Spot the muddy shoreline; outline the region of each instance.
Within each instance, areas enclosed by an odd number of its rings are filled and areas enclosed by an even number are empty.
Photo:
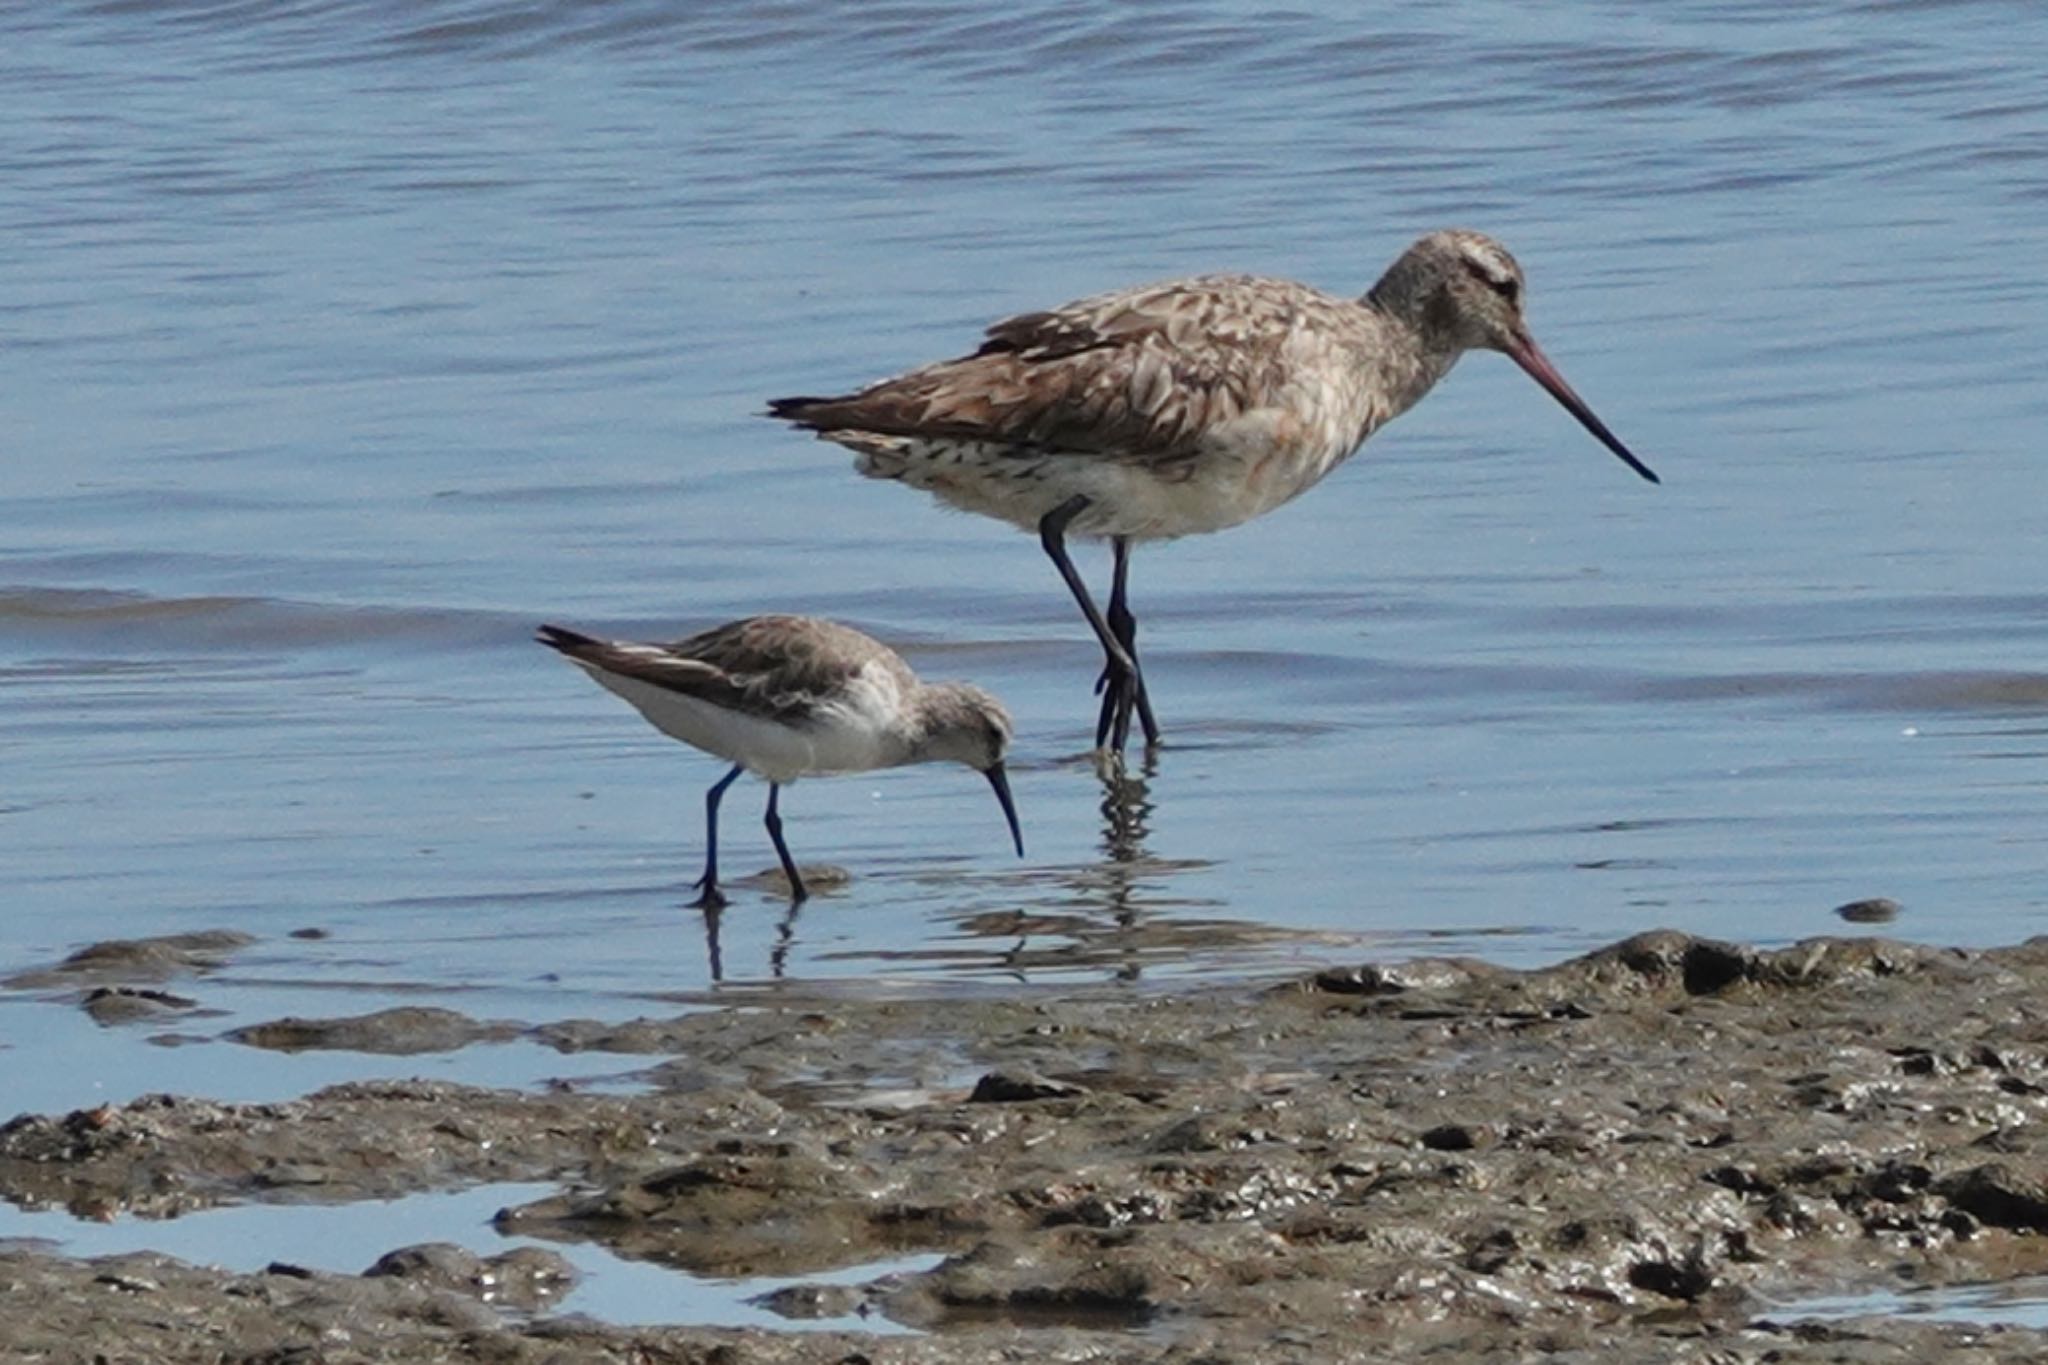
[[[561,1192],[503,1211],[499,1227],[553,1243],[588,1242],[707,1277],[802,1277],[922,1251],[945,1256],[928,1272],[784,1290],[767,1306],[793,1320],[886,1321],[913,1334],[616,1327],[577,1316],[567,1266],[530,1250],[484,1260],[455,1248],[392,1248],[370,1275],[337,1274],[287,1263],[240,1275],[145,1254],[87,1261],[0,1247],[6,1359],[787,1361],[1416,1359],[2014,1361],[2048,1358],[2048,1332],[1880,1319],[1805,1324],[1771,1306],[1821,1292],[2004,1281],[2048,1269],[2048,940],[1967,953],[1870,938],[1819,939],[1773,952],[1655,932],[1539,972],[1447,959],[1333,970],[1271,988],[939,1001],[785,1000],[623,1023],[475,1020],[440,1008],[252,1025],[225,1035],[239,1045],[405,1054],[524,1037],[562,1052],[564,1082],[527,1092],[408,1080],[341,1085],[276,1105],[161,1096],[67,1114],[23,1115],[0,1127],[0,1195],[22,1207],[163,1217],[245,1202],[335,1203],[514,1180],[557,1182]],[[171,1028],[202,1023],[205,970],[241,946],[233,935],[97,947],[9,985]],[[644,1056],[643,1089],[596,1093],[573,1080],[586,1053]]]

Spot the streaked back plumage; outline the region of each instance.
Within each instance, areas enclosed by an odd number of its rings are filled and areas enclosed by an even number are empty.
[[[991,325],[986,343],[973,354],[915,369],[841,398],[778,401],[775,412],[819,431],[848,430],[900,436],[937,436],[1162,464],[1199,454],[1205,434],[1286,396],[1304,367],[1340,360],[1355,304],[1289,281],[1224,275],[1158,283],[1085,298],[1053,310],[1022,314]]]
[[[769,411],[858,452],[860,472],[921,486],[954,505],[1029,527],[1074,490],[1097,504],[1073,523],[1075,533],[1147,539],[1216,530],[1264,513],[1315,484],[1383,424],[1419,400],[1467,347],[1494,344],[1492,319],[1471,315],[1495,305],[1464,278],[1466,270],[1520,273],[1503,247],[1479,234],[1449,229],[1418,240],[1364,299],[1343,298],[1294,281],[1250,275],[1205,275],[1111,291],[997,321],[976,352],[904,372],[850,394],[774,400]]]

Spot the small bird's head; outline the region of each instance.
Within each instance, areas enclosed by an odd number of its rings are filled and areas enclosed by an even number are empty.
[[[926,730],[918,756],[928,760],[959,762],[983,772],[1003,762],[1014,734],[1012,721],[1001,701],[985,690],[967,683],[944,683],[927,686],[922,702]]]
[[[1603,445],[1645,479],[1657,483],[1657,476],[1606,427],[1564,379],[1531,337],[1524,314],[1524,278],[1518,263],[1500,243],[1485,234],[1463,229],[1445,229],[1422,236],[1399,257],[1368,294],[1367,301],[1381,312],[1407,324],[1429,349],[1450,360],[1466,349],[1489,349],[1505,353],[1580,421]]]
[[[926,688],[923,707],[927,723],[924,740],[918,749],[921,759],[960,762],[983,773],[998,798],[1020,857],[1024,852],[1019,822],[1010,792],[1004,763],[1014,732],[1012,718],[1000,701],[987,691],[966,683],[945,683]]]

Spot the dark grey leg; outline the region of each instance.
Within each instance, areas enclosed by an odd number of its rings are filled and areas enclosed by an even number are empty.
[[[1041,544],[1071,592],[1105,652],[1104,710],[1098,724],[1097,746],[1104,744],[1115,710],[1122,709],[1128,715],[1137,668],[1134,659],[1101,614],[1067,553],[1064,541],[1065,530],[1075,516],[1091,504],[1086,495],[1076,495],[1049,512],[1039,523]]]
[[[792,904],[799,904],[808,899],[809,895],[807,888],[784,840],[781,819],[778,812],[779,784],[771,783],[764,822],[781,864],[791,886]]]
[[[706,796],[707,852],[704,873],[694,885],[701,895],[691,904],[692,908],[716,909],[728,903],[717,885],[717,826],[720,803],[726,790],[742,773],[744,767],[736,764],[727,774],[710,788]]]
[[[1134,705],[1148,746],[1156,747],[1160,740],[1160,731],[1151,709],[1136,646],[1136,618],[1127,605],[1127,593],[1130,544],[1126,537],[1113,537],[1112,542],[1114,567],[1112,591],[1106,613],[1106,621],[1132,662],[1132,686],[1126,690],[1121,706],[1113,706],[1107,668],[1103,677],[1104,705],[1098,721],[1097,744],[1101,745],[1105,735],[1110,735],[1115,750],[1122,751],[1127,740]]]

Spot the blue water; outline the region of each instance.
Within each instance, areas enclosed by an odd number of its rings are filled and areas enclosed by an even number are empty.
[[[0,971],[47,962],[86,941],[225,926],[262,942],[193,992],[234,1021],[428,1001],[495,1018],[624,1013],[807,982],[844,990],[1012,989],[1265,975],[1327,961],[1446,951],[1535,964],[1658,924],[1764,942],[1845,931],[1831,907],[1878,894],[1905,906],[1890,934],[1989,945],[2048,928],[2048,625],[2039,440],[2048,411],[2048,100],[2012,4],[1977,3],[1355,6],[880,4],[307,0],[292,4],[121,2],[17,7],[0,19],[0,413],[0,858],[9,872]],[[991,318],[1149,276],[1241,268],[1358,292],[1419,231],[1456,222],[1499,234],[1528,270],[1534,331],[1574,383],[1666,481],[1637,482],[1500,356],[1479,355],[1300,502],[1243,529],[1139,552],[1133,588],[1167,737],[1133,830],[1085,764],[1098,654],[1032,539],[851,474],[847,455],[756,416],[767,396],[840,387],[967,347]],[[712,934],[685,902],[701,856],[701,791],[718,773],[526,639],[538,620],[661,637],[762,609],[818,611],[897,641],[927,674],[973,676],[1011,703],[1029,859],[1010,858],[996,809],[972,773],[928,768],[798,785],[784,803],[797,856],[852,873],[792,921],[769,889],[743,888]],[[162,1051],[85,1025],[46,992],[0,1013],[14,1102],[47,1109],[219,1076],[227,1043]],[[727,800],[727,872],[770,867],[754,786]],[[453,1070],[514,1083],[548,1074],[549,1058],[480,1048]],[[278,1060],[275,1093],[330,1077],[332,1060]]]

